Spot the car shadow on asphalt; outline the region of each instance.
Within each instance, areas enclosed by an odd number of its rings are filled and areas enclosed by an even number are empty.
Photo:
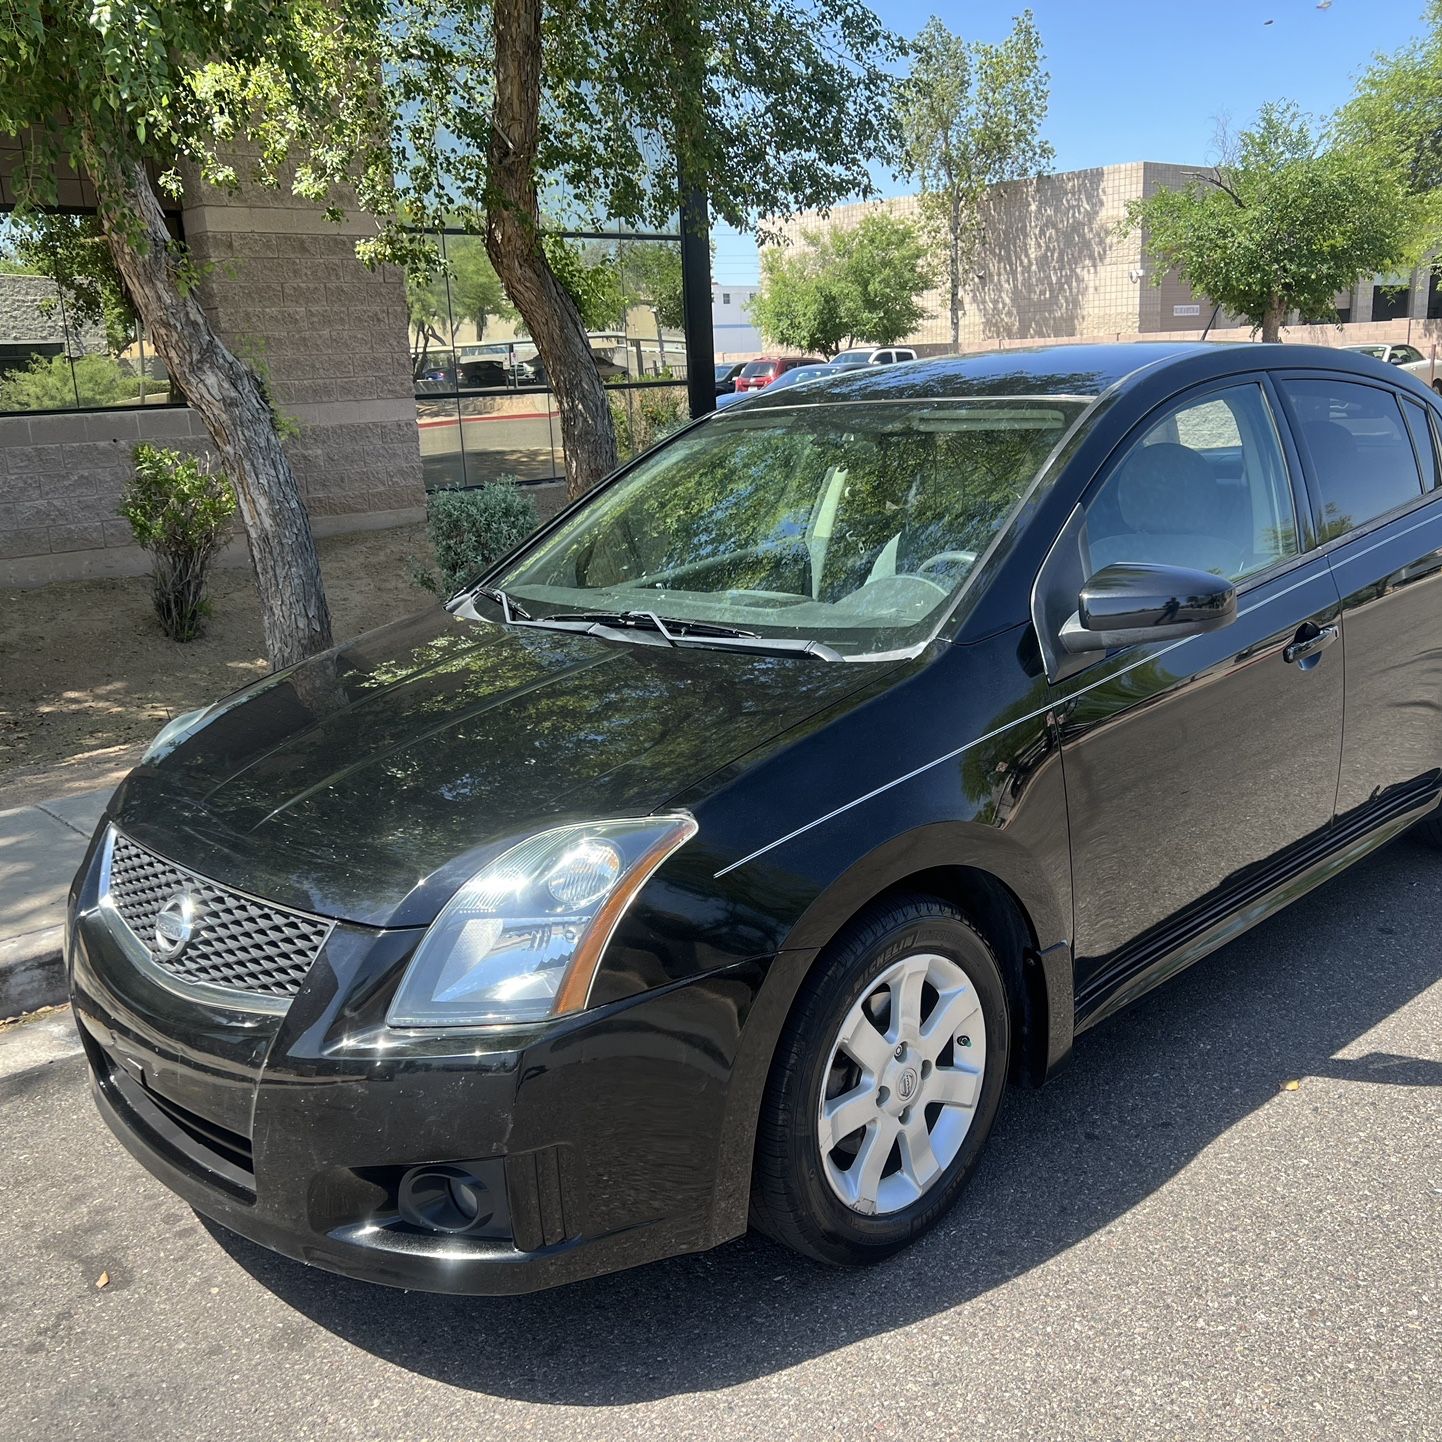
[[[838,1272],[811,1264],[752,1234],[713,1251],[516,1299],[458,1298],[386,1290],[305,1267],[210,1225],[211,1234],[249,1275],[304,1315],[379,1358],[455,1386],[537,1403],[613,1406],[744,1383],[958,1306],[1054,1258],[1144,1201],[1226,1131],[1298,1078],[1306,1106],[1306,1077],[1407,1086],[1442,1085],[1442,1063],[1372,1050],[1352,1059],[1335,1056],[1442,977],[1433,902],[1442,870],[1436,851],[1404,837],[1079,1040],[1072,1065],[1043,1091],[1010,1090],[973,1183],[949,1218],[923,1242],[872,1270]]]

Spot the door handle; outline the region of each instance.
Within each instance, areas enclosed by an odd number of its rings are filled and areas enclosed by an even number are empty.
[[[1340,630],[1338,626],[1332,625],[1316,628],[1309,623],[1300,630],[1296,639],[1283,650],[1283,660],[1288,663],[1299,662],[1315,656],[1340,638]]]

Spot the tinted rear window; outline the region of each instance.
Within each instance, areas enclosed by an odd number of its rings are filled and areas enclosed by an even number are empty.
[[[1331,379],[1282,381],[1281,387],[1291,404],[1316,477],[1322,505],[1322,540],[1333,539],[1417,497],[1422,489],[1414,452],[1394,393],[1377,387]]]
[[[1421,464],[1425,489],[1430,490],[1438,487],[1439,479],[1438,457],[1432,428],[1425,406],[1413,400],[1407,398],[1404,402],[1404,409]]]

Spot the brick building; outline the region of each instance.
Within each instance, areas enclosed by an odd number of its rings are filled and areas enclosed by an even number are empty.
[[[1218,339],[1242,338],[1251,332],[1233,317],[1212,314],[1213,306],[1170,273],[1156,286],[1143,235],[1120,231],[1128,201],[1189,183],[1199,167],[1148,162],[1136,162],[1061,173],[996,186],[987,199],[987,247],[974,275],[963,277],[962,348],[969,349],[1052,340],[1173,336],[1208,332]],[[1336,297],[1341,327],[1305,327],[1292,337],[1336,344],[1383,339],[1431,340],[1442,332],[1442,307],[1428,268],[1407,276],[1361,277],[1353,292]],[[919,198],[909,196],[834,208],[828,216],[802,215],[777,228],[791,243],[802,243],[802,231],[853,225],[874,209],[911,221],[919,218]],[[923,299],[931,317],[906,341],[925,351],[949,348],[950,334],[944,253],[936,256],[939,285]]]
[[[362,218],[335,226],[311,205],[281,193],[229,195],[195,183],[174,217],[191,251],[206,270],[199,298],[225,342],[263,370],[277,407],[298,426],[287,449],[318,533],[400,524],[423,516],[424,502],[403,275],[395,269],[367,270],[353,256],[356,237],[372,227]],[[135,442],[143,440],[183,449],[208,450],[204,427],[185,405],[168,403],[168,388],[155,387],[149,404],[104,408],[58,411],[0,414],[0,584],[25,585],[69,577],[137,573],[149,564],[115,513]],[[85,337],[57,333],[54,307],[41,306],[47,284],[25,276],[0,276],[0,358],[17,343],[18,307],[31,307],[31,348],[37,355],[84,354],[95,349]],[[61,204],[80,211],[94,206],[89,183],[72,175],[61,179]],[[0,137],[0,202],[19,143]],[[138,370],[153,375],[159,362],[141,353]]]

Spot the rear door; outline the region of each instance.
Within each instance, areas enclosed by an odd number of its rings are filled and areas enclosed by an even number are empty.
[[[1226,575],[1238,585],[1238,617],[1220,631],[1049,664],[1055,685],[1072,853],[1077,1010],[1081,1023],[1121,1004],[1186,961],[1324,840],[1333,816],[1342,732],[1343,664],[1337,591],[1326,559],[1310,551],[1301,492],[1265,381],[1255,375],[1195,389],[1151,412],[1094,481],[1038,577],[1038,629],[1055,634],[1086,578],[1109,563],[1159,562]]]
[[[1347,659],[1344,741],[1337,801],[1338,825],[1364,831],[1428,803],[1437,793],[1442,761],[1442,493],[1439,489],[1437,414],[1430,404],[1384,384],[1355,377],[1316,372],[1281,375],[1277,384],[1304,458],[1315,524],[1342,598]]]

